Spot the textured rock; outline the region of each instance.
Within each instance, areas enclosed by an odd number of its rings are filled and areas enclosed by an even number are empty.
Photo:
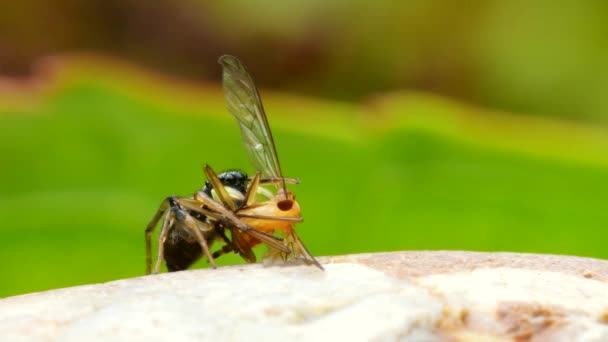
[[[0,341],[22,340],[103,341],[200,340],[348,340],[352,341],[389,340],[432,341],[436,340],[487,341],[561,341],[608,341],[608,261],[577,257],[500,253],[440,252],[397,252],[320,258],[326,272],[307,266],[277,266],[247,265],[181,272],[128,279],[101,284],[76,287],[0,299]]]

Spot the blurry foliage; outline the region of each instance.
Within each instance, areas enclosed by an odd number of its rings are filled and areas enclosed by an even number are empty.
[[[292,187],[302,207],[305,222],[295,227],[311,251],[316,256],[391,250],[450,249],[559,253],[608,258],[606,247],[608,215],[604,204],[608,202],[608,139],[605,129],[484,111],[438,98],[402,92],[373,98],[365,107],[261,92],[267,109],[285,175],[302,178],[302,184]],[[142,275],[144,271],[144,228],[165,196],[172,194],[187,196],[204,184],[201,164],[208,163],[218,170],[238,167],[251,173],[236,124],[225,108],[219,86],[199,87],[157,78],[129,69],[97,61],[92,64],[55,64],[55,75],[35,98],[32,92],[23,105],[0,103],[0,234],[2,238],[0,296]],[[219,258],[219,265],[243,263],[236,255]],[[207,267],[201,260],[195,267]]]
[[[50,1],[23,0],[0,4],[0,73],[25,74],[37,57],[55,52],[88,49],[109,53],[185,77],[217,79],[216,58],[223,53],[231,53],[240,57],[257,76],[257,82],[265,86],[334,98],[355,99],[374,93],[399,88],[426,90],[505,110],[607,122],[608,116],[608,43],[608,3],[600,0],[555,2],[548,0],[530,2],[522,0],[454,1],[439,0],[387,1],[274,1],[128,0]]]

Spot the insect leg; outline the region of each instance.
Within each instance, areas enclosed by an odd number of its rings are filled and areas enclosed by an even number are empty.
[[[314,265],[323,270],[323,268],[319,262],[311,255],[294,230],[290,227],[285,233],[284,243],[290,251],[286,252],[274,250],[272,251],[268,250],[268,255],[271,256],[280,253],[281,258],[286,259],[291,255],[302,260],[309,265]],[[296,217],[292,218],[288,217],[276,217],[257,215],[238,214],[239,217],[252,218],[269,221],[274,221],[293,222],[294,224],[302,221],[302,218]]]
[[[274,250],[268,250],[263,258],[268,259],[275,259],[280,257],[283,261],[287,261],[289,259],[299,260],[303,261],[306,265],[316,265],[319,269],[324,270],[322,266],[308,251],[295,232],[292,230],[285,233],[285,244],[289,247],[290,251],[289,253],[285,253]]]
[[[302,260],[307,264],[312,264],[316,266],[322,270],[325,270],[318,261],[311,255],[294,230],[291,230],[290,235],[293,240],[294,247],[292,244],[292,248],[297,251],[294,254],[302,256]]]
[[[146,253],[146,274],[151,274],[151,236],[158,222],[168,208],[170,204],[169,199],[171,197],[167,197],[161,204],[159,208],[154,216],[147,226],[145,231]]]

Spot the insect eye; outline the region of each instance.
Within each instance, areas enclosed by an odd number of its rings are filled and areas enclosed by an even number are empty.
[[[277,203],[277,207],[281,210],[283,211],[287,211],[291,209],[293,205],[293,201],[291,200],[282,200]]]

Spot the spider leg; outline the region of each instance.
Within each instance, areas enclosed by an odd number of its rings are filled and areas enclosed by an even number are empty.
[[[146,274],[151,274],[151,263],[152,265],[151,256],[151,236],[157,224],[160,219],[164,214],[170,205],[169,201],[170,197],[168,197],[160,204],[159,208],[154,216],[147,226],[145,231],[146,253]]]
[[[264,178],[260,179],[260,184],[263,185],[274,184],[274,185],[278,184],[282,184],[284,182],[290,184],[300,184],[300,180],[296,178],[281,178],[273,177],[271,178]]]
[[[234,251],[234,248],[230,245],[224,245],[220,250],[216,251],[212,254],[215,259],[219,258],[220,256],[225,254]]]
[[[194,199],[201,204],[220,214],[230,222],[224,222],[230,227],[233,239],[233,244],[236,250],[243,258],[249,262],[255,262],[256,258],[251,248],[250,236],[267,244],[272,248],[280,250],[285,253],[289,251],[285,245],[278,241],[282,241],[270,234],[265,233],[246,225],[233,213],[238,209],[232,198],[214,171],[209,165],[204,165],[204,171],[208,180],[212,184],[214,192],[219,198],[221,204],[216,202],[209,196],[201,191],[195,192]],[[245,198],[245,203],[254,203],[259,188],[259,181],[262,173],[258,171],[254,177],[250,180]],[[242,234],[250,235],[247,237]]]
[[[204,165],[204,172],[208,180],[211,184],[215,192],[223,205],[233,211],[237,210],[237,207],[233,200],[213,169],[208,165]]]
[[[223,228],[218,231],[218,234],[226,244],[219,250],[213,253],[212,256],[216,259],[222,255],[230,252],[235,251],[234,245],[232,241],[230,241],[226,235]]]
[[[201,231],[206,232],[210,232],[214,229],[209,224],[209,223],[198,220],[193,217],[187,211],[183,211],[176,207],[175,211],[176,215],[176,219],[181,223],[180,227],[184,227],[188,228],[189,232],[195,237],[197,241],[200,245],[205,255],[208,259],[210,263],[213,268],[217,268],[215,261],[210,251],[209,246],[205,237]],[[176,199],[177,202],[180,202],[180,199]]]
[[[233,243],[225,234],[223,228],[217,233],[223,240],[226,244],[219,250],[213,253],[213,257],[216,259],[222,255],[230,252],[234,252],[238,254],[245,260],[250,263],[255,263],[256,259],[255,255],[251,249],[248,244],[244,243],[238,238],[244,236],[242,235],[235,236],[235,232],[237,229],[233,227],[230,228],[233,237],[236,239]]]
[[[182,205],[189,200],[186,198],[179,198],[175,196],[168,196],[161,204],[157,212],[148,225],[145,231],[146,243],[146,274],[150,274],[152,265],[151,248],[151,236],[160,218],[165,215],[163,227],[159,236],[158,254],[155,266],[154,273],[159,273],[161,263],[164,258],[164,243],[171,228],[177,229],[181,228],[196,239],[209,261],[212,267],[216,268],[217,266],[211,253],[206,239],[203,233],[211,232],[214,228],[209,226],[209,223],[199,220],[190,215],[187,210],[183,210],[180,206],[188,209],[189,205]],[[208,213],[202,212],[203,216]],[[200,210],[195,211],[200,212]]]
[[[243,214],[237,214],[238,217],[251,218],[259,219],[263,220],[272,221],[282,221],[298,223],[299,222],[303,222],[303,218],[299,217],[290,217],[268,216],[263,215]]]
[[[245,200],[244,203],[247,207],[247,205],[251,205],[255,203],[258,188],[260,184],[260,181],[261,173],[258,169],[255,174],[250,180],[248,185],[247,192],[245,196]]]
[[[247,225],[238,218],[235,213],[229,210],[220,204],[216,202],[210,197],[202,191],[197,191],[194,196],[194,200],[188,199],[180,199],[179,203],[188,209],[206,215],[222,222],[229,227],[233,227],[239,231],[255,238],[265,243],[270,247],[286,253],[290,250],[282,243],[282,239],[270,234],[265,233]],[[203,206],[207,207],[208,209],[201,207]]]
[[[164,257],[164,244],[168,235],[169,227],[173,226],[175,217],[174,211],[169,211],[165,216],[163,224],[159,238],[157,258],[154,270],[154,274],[158,274],[160,271],[161,264]]]

